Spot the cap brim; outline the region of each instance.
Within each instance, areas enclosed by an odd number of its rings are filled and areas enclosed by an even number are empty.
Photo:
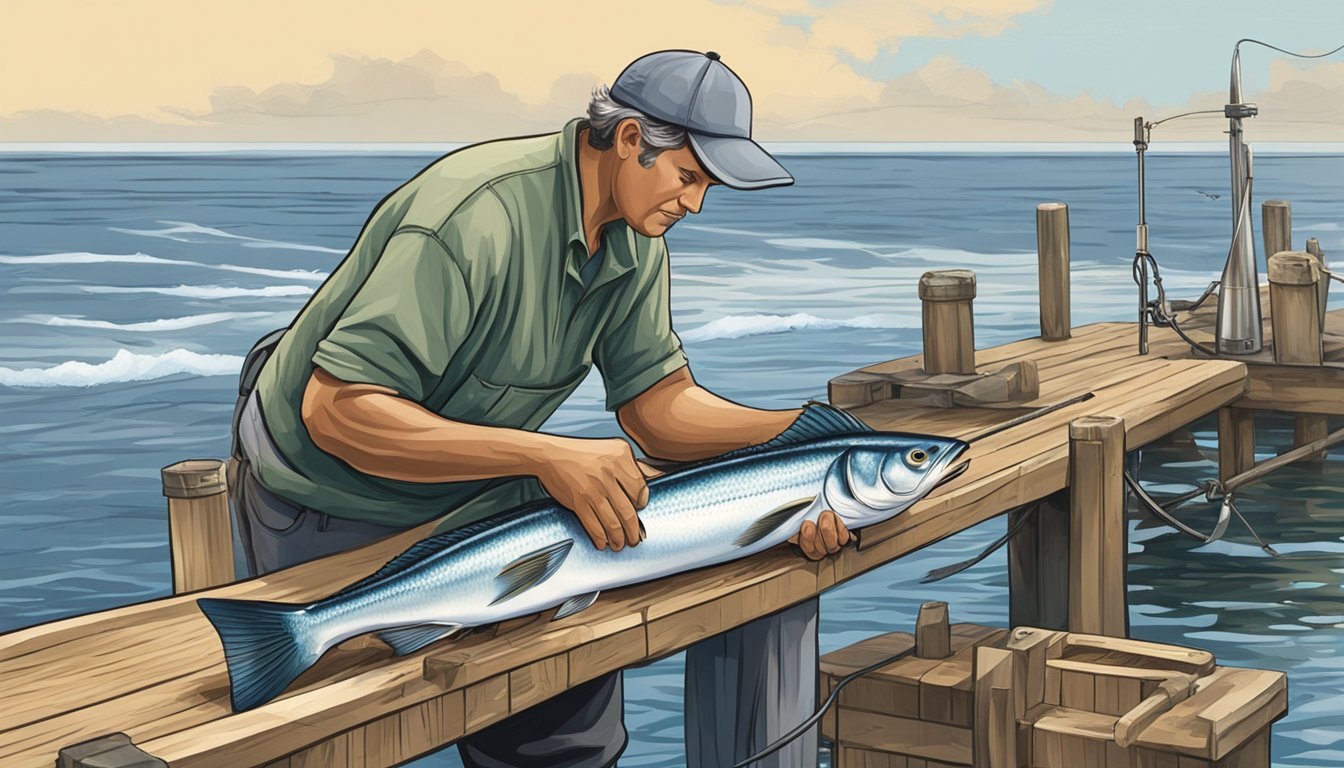
[[[749,138],[707,136],[689,132],[689,140],[698,158],[707,171],[724,184],[732,188],[747,190],[789,185],[794,183],[794,178],[769,154]]]

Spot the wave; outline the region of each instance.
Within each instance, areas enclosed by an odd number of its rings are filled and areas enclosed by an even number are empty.
[[[0,264],[24,265],[29,264],[85,264],[108,263],[149,264],[195,267],[272,277],[317,281],[325,280],[329,274],[315,270],[280,270],[224,264],[208,264],[194,261],[162,258],[141,253],[129,254],[105,254],[86,252],[70,252],[27,256],[0,255]]]
[[[202,354],[179,348],[160,354],[139,354],[122,348],[108,361],[101,363],[89,363],[78,361],[67,361],[48,368],[15,369],[0,367],[0,386],[19,387],[53,387],[60,386],[89,387],[103,384],[156,379],[182,373],[200,376],[237,375],[244,360],[239,356],[214,354]]]
[[[83,292],[97,294],[125,294],[148,293],[170,296],[204,299],[216,299],[246,297],[257,297],[268,298],[310,296],[315,290],[309,286],[292,285],[267,286],[259,288],[249,288],[207,285],[203,286],[183,285],[172,287],[138,286],[130,287],[96,286],[79,286]]]
[[[803,330],[831,330],[843,328],[920,328],[920,319],[918,315],[872,314],[846,319],[821,318],[807,313],[796,313],[787,316],[759,314],[730,315],[713,320],[706,324],[679,334],[681,340],[695,342],[722,339],[730,339]]]
[[[50,326],[75,327],[122,331],[149,332],[172,331],[241,319],[273,316],[273,312],[220,312],[131,323],[118,323],[102,320],[95,320],[76,316],[28,317],[16,319],[9,322],[46,324]]]
[[[170,225],[166,229],[152,230],[144,230],[110,227],[111,231],[142,236],[160,238],[186,243],[197,243],[201,242],[185,235],[198,235],[240,241],[244,247],[255,248],[306,251],[344,255],[346,251],[327,247],[244,236],[188,222],[166,221],[157,221],[158,224]]]

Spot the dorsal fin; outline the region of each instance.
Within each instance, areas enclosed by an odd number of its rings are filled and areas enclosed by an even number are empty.
[[[506,524],[518,518],[535,512],[553,503],[548,499],[524,505],[501,514],[491,516],[422,540],[413,545],[382,566],[377,572],[346,587],[332,597],[346,594],[400,572],[428,557],[474,536],[486,530]]]
[[[857,418],[842,410],[829,405],[809,400],[802,413],[785,431],[767,442],[732,451],[722,455],[719,459],[735,458],[753,454],[780,447],[802,443],[827,437],[851,434],[872,432],[873,430]]]

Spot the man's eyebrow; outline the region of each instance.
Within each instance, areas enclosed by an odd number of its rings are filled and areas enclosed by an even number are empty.
[[[692,182],[698,180],[699,174],[694,170],[678,166],[683,176],[689,176]]]

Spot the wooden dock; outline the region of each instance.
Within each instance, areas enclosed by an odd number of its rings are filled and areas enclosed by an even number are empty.
[[[1031,501],[1052,499],[1011,545],[1014,624],[1118,635],[1126,633],[1124,495],[1119,480],[1124,455],[1195,420],[1220,410],[1235,435],[1233,460],[1243,463],[1254,436],[1246,417],[1256,409],[1285,410],[1312,416],[1344,413],[1344,399],[1338,396],[1344,356],[1344,312],[1326,318],[1326,364],[1292,368],[1256,360],[1200,359],[1168,331],[1154,330],[1152,353],[1140,356],[1134,323],[1102,323],[1068,329],[1068,310],[1050,313],[1056,339],[1032,338],[972,353],[973,370],[984,375],[1018,365],[1009,388],[1033,390],[1031,398],[951,408],[881,396],[882,379],[929,365],[923,354],[856,371],[873,383],[849,410],[877,429],[967,437],[1035,409],[1088,393],[1093,397],[974,442],[969,470],[895,519],[859,532],[859,545],[815,564],[780,549],[732,564],[603,594],[594,607],[561,621],[535,616],[399,658],[374,638],[356,638],[331,651],[278,699],[237,715],[230,710],[227,672],[218,638],[194,602],[202,596],[297,602],[315,600],[367,575],[430,531],[431,524],[360,549],[250,580],[0,634],[0,764],[10,768],[48,768],[64,748],[111,734],[124,734],[119,751],[142,760],[98,764],[212,768],[395,765],[435,749],[599,674],[667,656],[705,638],[822,593],[835,585]],[[931,316],[968,324],[974,287],[958,278],[929,290],[929,301],[966,301],[966,311],[937,306]],[[971,328],[958,326],[951,344],[970,344]],[[945,347],[941,357],[954,367],[968,362]],[[855,395],[832,383],[833,402]],[[188,488],[185,495],[217,493],[213,478],[205,490]],[[62,765],[86,766],[71,749]]]
[[[60,748],[115,732],[125,733],[138,748],[172,766],[221,766],[396,765],[601,673],[665,656],[716,633],[816,595],[832,586],[1006,511],[1066,488],[1069,463],[1069,422],[1084,416],[1103,415],[1123,420],[1125,447],[1135,449],[1245,396],[1246,365],[1222,360],[1140,358],[1134,350],[1134,327],[1120,322],[1079,327],[1067,341],[1026,340],[977,353],[978,364],[989,371],[1017,359],[1032,359],[1040,371],[1040,398],[1011,409],[947,409],[878,403],[854,411],[875,428],[964,436],[1009,419],[1025,410],[1090,391],[1094,398],[1004,431],[971,446],[971,470],[892,521],[860,532],[860,546],[816,564],[782,550],[664,582],[606,593],[593,608],[557,623],[536,619],[399,658],[374,640],[355,639],[330,652],[280,698],[253,711],[231,713],[226,669],[218,638],[193,601],[203,595],[299,602],[317,598],[370,573],[429,530],[412,531],[368,547],[245,582],[32,627],[0,636],[0,675],[6,691],[0,707],[0,764],[21,768],[51,766]],[[884,368],[916,367],[918,358],[907,358]]]

